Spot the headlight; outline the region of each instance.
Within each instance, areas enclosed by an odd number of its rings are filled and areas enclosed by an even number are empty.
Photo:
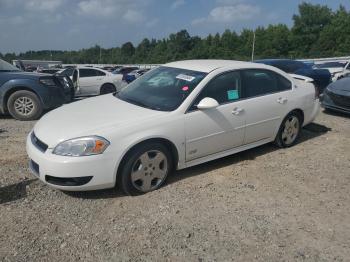
[[[89,137],[83,137],[69,140],[62,142],[55,147],[53,151],[53,154],[64,156],[70,156],[75,157],[82,156],[86,156],[102,154],[109,145],[110,143],[105,139],[101,137],[95,136]]]
[[[56,86],[56,84],[52,78],[41,78],[40,77],[39,82],[47,86]]]

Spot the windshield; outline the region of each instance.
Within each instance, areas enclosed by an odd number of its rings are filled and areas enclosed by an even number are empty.
[[[119,92],[116,96],[122,100],[144,107],[161,111],[172,111],[178,108],[181,104],[207,74],[206,73],[182,69],[166,67],[160,67],[151,71],[133,82]]]
[[[0,59],[0,72],[5,72],[20,71],[18,68],[12,65],[5,61]]]

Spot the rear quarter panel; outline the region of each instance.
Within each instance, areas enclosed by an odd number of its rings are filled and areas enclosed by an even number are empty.
[[[315,99],[315,87],[313,83],[309,83],[301,80],[294,79],[294,92],[293,96],[294,96],[295,109],[301,109],[304,113],[304,121],[303,125],[305,125],[312,121],[316,116],[320,107],[319,100],[320,99]]]

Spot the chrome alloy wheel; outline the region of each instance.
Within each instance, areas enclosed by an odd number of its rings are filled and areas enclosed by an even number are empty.
[[[31,114],[35,108],[35,104],[33,100],[29,97],[18,97],[14,102],[14,108],[17,113],[24,116],[27,116]]]
[[[168,162],[167,158],[163,152],[156,150],[151,150],[142,154],[134,163],[131,170],[131,181],[134,187],[139,190],[143,192],[148,192],[153,190],[159,187],[166,178],[168,171]]]
[[[295,116],[293,115],[289,117],[285,123],[283,132],[282,133],[282,139],[285,144],[288,145],[292,144],[294,142],[298,135],[300,127],[300,123],[298,118]]]

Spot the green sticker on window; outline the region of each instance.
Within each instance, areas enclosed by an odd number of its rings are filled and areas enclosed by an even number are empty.
[[[227,92],[228,100],[235,100],[239,99],[239,97],[238,90],[228,90]]]

